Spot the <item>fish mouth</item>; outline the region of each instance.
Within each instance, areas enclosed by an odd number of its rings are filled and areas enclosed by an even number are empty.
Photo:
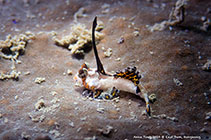
[[[82,84],[81,84],[77,82],[73,85],[76,87],[82,87]]]
[[[79,79],[77,75],[76,74],[73,78],[75,83],[74,86],[77,87],[82,87],[82,84]]]

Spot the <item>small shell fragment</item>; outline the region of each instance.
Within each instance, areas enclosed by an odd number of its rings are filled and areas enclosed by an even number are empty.
[[[39,99],[35,105],[35,109],[38,110],[42,108],[43,107],[45,107],[45,101],[42,99],[40,99],[40,101]]]
[[[106,109],[102,108],[97,108],[97,112],[102,113],[104,113],[104,110]]]
[[[114,60],[119,61],[122,59],[119,57]]]
[[[178,86],[183,86],[183,83],[178,80],[179,79],[173,78],[173,80],[177,87]]]
[[[45,78],[43,77],[38,77],[35,79],[35,83],[40,84],[43,82],[45,82]]]
[[[106,125],[106,128],[102,129],[98,129],[99,132],[106,136],[107,136],[113,131],[113,127],[109,125]]]
[[[109,48],[104,52],[104,56],[106,57],[110,57],[112,54],[112,50],[113,49]]]
[[[202,70],[207,71],[211,71],[211,59],[208,59],[206,63],[202,66]]]
[[[139,36],[139,31],[134,31],[133,33],[135,37]]]
[[[153,94],[149,95],[149,99],[153,104],[156,100],[156,96],[153,92]]]
[[[124,42],[124,38],[122,37],[120,37],[117,42],[119,44],[125,43]]]
[[[68,68],[67,73],[68,75],[72,75],[73,74],[71,70],[69,69]]]

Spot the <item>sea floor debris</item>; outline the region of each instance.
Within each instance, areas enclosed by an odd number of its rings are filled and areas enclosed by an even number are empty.
[[[169,15],[169,19],[167,20],[162,21],[161,23],[157,23],[152,26],[149,27],[149,29],[151,32],[156,31],[161,31],[165,29],[169,26],[174,26],[180,24],[184,21],[185,17],[185,8],[188,2],[188,0],[177,0],[174,7],[172,9]]]
[[[70,50],[71,50],[71,54],[83,54],[84,56],[84,49],[87,49],[87,47],[91,47],[92,43],[91,42],[91,30],[88,30],[84,24],[76,23],[78,24],[74,24],[71,28],[71,31],[69,35],[64,36],[60,39],[59,39],[55,37],[52,39],[54,40],[56,45],[64,47]],[[103,39],[104,34],[98,31],[103,29],[103,23],[102,23],[97,27],[96,32],[96,39],[98,42],[102,39]]]
[[[0,80],[11,79],[18,79],[18,78],[21,73],[22,72],[17,71],[15,65],[16,64],[20,64],[21,62],[18,58],[22,53],[23,55],[26,49],[27,43],[31,42],[30,41],[35,39],[35,34],[29,31],[28,31],[24,34],[16,35],[12,37],[13,36],[9,35],[6,38],[6,40],[0,40],[0,58],[2,58],[7,60],[11,60],[12,62],[11,71],[6,74],[1,71],[0,76]]]
[[[202,70],[207,71],[211,71],[211,59],[208,59],[206,63],[202,66]]]

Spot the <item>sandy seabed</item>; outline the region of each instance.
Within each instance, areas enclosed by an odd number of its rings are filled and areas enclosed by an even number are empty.
[[[38,140],[96,139],[158,139],[209,139],[211,134],[210,120],[211,112],[210,106],[211,88],[211,80],[210,69],[206,70],[203,66],[211,59],[211,49],[210,28],[204,29],[205,23],[211,16],[211,2],[207,0],[190,0],[185,7],[185,21],[175,26],[169,26],[161,31],[150,32],[149,27],[168,19],[169,14],[176,1],[160,0],[105,1],[81,0],[46,1],[42,0],[22,0],[16,1],[0,0],[0,39],[4,41],[9,34],[13,37],[30,31],[35,37],[27,41],[24,51],[5,49],[0,48],[3,55],[14,56],[16,51],[21,52],[16,59],[6,59],[0,56],[0,73],[9,74],[15,68],[19,78],[0,80],[0,139],[7,140],[27,139]],[[91,27],[95,15],[103,24],[102,30],[103,38],[99,41],[97,46],[100,58],[107,71],[118,71],[130,66],[136,66],[142,75],[141,81],[150,94],[156,94],[156,101],[150,104],[152,109],[152,114],[158,116],[153,118],[144,114],[145,108],[145,102],[141,98],[130,93],[120,92],[119,99],[108,101],[96,100],[85,98],[81,95],[82,89],[76,89],[74,85],[73,76],[84,62],[88,62],[91,67],[96,67],[94,52],[86,44],[83,53],[79,55],[72,54],[71,50],[66,46],[59,46],[55,44],[55,37],[60,39],[73,32],[71,27],[76,23],[84,24],[88,31]]]

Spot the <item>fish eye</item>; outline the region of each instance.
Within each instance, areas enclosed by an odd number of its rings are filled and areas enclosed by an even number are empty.
[[[81,78],[85,78],[86,77],[88,73],[87,69],[83,68],[84,69],[80,69],[78,73],[78,77]]]
[[[77,75],[79,76],[77,77],[82,78],[86,76],[84,75],[86,74],[82,73]]]
[[[82,78],[80,74],[77,75],[79,76],[77,77]]]

